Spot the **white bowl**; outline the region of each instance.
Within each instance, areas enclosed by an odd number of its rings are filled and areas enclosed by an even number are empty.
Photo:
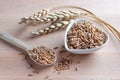
[[[106,37],[106,42],[103,44],[101,46],[89,49],[72,49],[68,48],[67,41],[67,34],[68,32],[71,28],[71,26],[72,28],[75,22],[80,22],[84,20],[91,21],[89,22],[96,23],[86,18],[81,18],[76,20],[71,20],[71,21],[66,30],[65,35],[64,43],[66,50],[72,53],[79,54],[89,54],[93,53],[98,50],[102,48],[106,45],[107,45],[108,41],[109,41],[109,37],[107,33],[105,31],[101,30],[101,31],[105,33]],[[98,23],[97,22],[97,24],[98,24]]]

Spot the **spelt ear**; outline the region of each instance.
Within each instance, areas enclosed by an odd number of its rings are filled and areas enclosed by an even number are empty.
[[[72,11],[71,10],[68,10],[68,11],[60,11],[60,12],[55,12],[54,14],[48,14],[48,11],[47,10],[42,10],[42,11],[37,13],[37,14],[35,14],[33,16],[30,16],[30,17],[25,17],[21,19],[21,21],[19,22],[20,24],[25,23],[25,24],[30,24],[30,23],[48,23],[48,22],[51,22],[54,23],[54,22],[58,22],[63,20],[70,20],[70,19],[73,19],[77,17],[80,15],[80,12],[79,13],[78,12]],[[47,14],[48,14],[48,15]]]
[[[21,18],[21,21],[18,23],[20,24],[24,23],[27,24],[35,22],[41,20],[39,19],[48,14],[49,10],[50,9],[44,9],[41,11],[36,13],[32,16],[26,17]]]
[[[43,35],[46,34],[59,30],[66,28],[66,27],[69,23],[69,21],[62,21],[54,23],[48,27],[41,29],[37,30],[36,32],[32,32],[32,35],[37,36]]]

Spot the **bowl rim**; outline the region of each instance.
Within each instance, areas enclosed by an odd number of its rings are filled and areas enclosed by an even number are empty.
[[[105,43],[100,46],[98,46],[93,48],[87,49],[89,48],[83,49],[72,49],[68,48],[67,39],[67,35],[68,31],[72,28],[70,27],[73,27],[73,25],[75,22],[87,20],[88,21],[95,23],[96,22],[89,20],[91,19],[85,18],[78,18],[80,19],[72,20],[71,19],[69,26],[68,24],[67,28],[65,32],[65,36],[64,43],[66,50],[71,51],[82,51],[80,52],[86,51],[90,51],[99,49],[105,46],[105,44],[106,46],[109,41],[109,37],[108,33],[100,29],[105,35],[106,36],[106,40]],[[97,23],[95,24],[99,24],[101,23]],[[103,26],[102,24],[101,26]]]

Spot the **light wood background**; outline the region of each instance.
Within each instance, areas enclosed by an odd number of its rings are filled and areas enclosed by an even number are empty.
[[[40,72],[40,74],[34,74],[32,73],[32,69],[28,69],[27,66],[28,65],[26,61],[24,59],[23,61],[23,56],[20,56],[21,51],[10,45],[0,40],[0,80],[44,80],[44,77],[48,75],[49,76],[51,76],[47,79],[56,80],[120,80],[120,50],[119,43],[110,36],[110,41],[108,45],[94,54],[90,55],[78,55],[77,59],[78,59],[82,62],[79,64],[79,68],[78,71],[74,71],[74,65],[77,65],[75,64],[73,65],[70,70],[66,71],[62,71],[60,75],[56,74],[58,73],[53,73],[53,67],[50,67]],[[27,27],[22,26],[18,24],[20,18],[26,16],[32,15],[34,13],[39,11],[44,8],[50,8],[58,6],[67,5],[74,5],[83,7],[93,12],[100,17],[106,21],[112,24],[116,29],[120,30],[119,25],[120,27],[120,0],[0,0],[0,29],[1,31],[5,31],[13,35],[23,41],[34,46],[35,45],[45,45],[52,48],[56,46],[60,46],[63,45],[64,41],[64,30],[39,37],[35,39],[30,39],[27,37],[31,35],[29,33],[34,27],[31,26]],[[29,77],[28,74],[33,74],[34,76]]]

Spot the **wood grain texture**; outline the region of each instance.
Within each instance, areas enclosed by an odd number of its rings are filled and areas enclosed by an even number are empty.
[[[45,75],[50,77],[47,79],[56,80],[106,80],[120,80],[120,50],[119,43],[110,36],[110,41],[108,45],[94,54],[90,55],[76,55],[76,59],[80,60],[81,63],[78,66],[78,71],[74,71],[74,66],[77,64],[73,64],[70,70],[64,71],[62,71],[59,76],[57,73],[53,73],[53,71],[54,71],[52,66],[47,68],[43,70],[38,74],[34,74],[32,73],[33,69],[28,69],[27,66],[28,64],[26,60],[23,60],[24,56],[18,55],[22,52],[21,51],[7,43],[3,42],[5,41],[0,40],[0,80],[44,80]],[[120,26],[119,21],[120,23],[120,4],[120,0],[103,0],[105,1],[97,0],[92,0],[88,1],[84,0],[53,0],[49,1],[37,0],[0,0],[0,29],[1,31],[5,31],[13,35],[19,39],[24,41],[25,42],[34,46],[37,45],[45,45],[52,48],[63,45],[64,43],[64,30],[53,33],[47,35],[41,36],[37,38],[31,39],[30,36],[29,32],[33,30],[35,30],[40,27],[39,26],[35,28],[31,26],[27,27],[17,24],[18,23],[20,18],[22,17],[31,15],[36,12],[44,8],[51,8],[56,6],[67,5],[74,5],[83,7],[93,12],[100,17],[110,23],[114,26],[119,30],[120,30],[119,26]],[[29,74],[33,74],[33,76],[28,76]]]

